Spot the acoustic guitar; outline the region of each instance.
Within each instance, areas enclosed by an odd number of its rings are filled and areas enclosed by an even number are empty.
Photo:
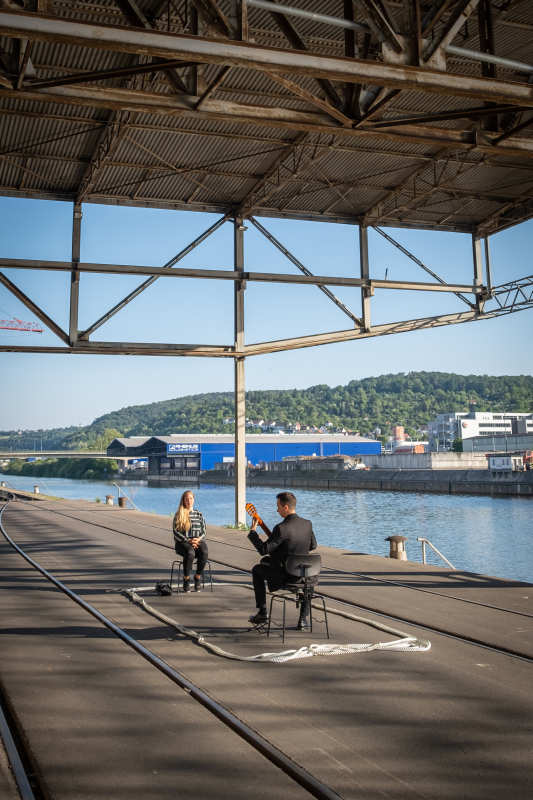
[[[264,522],[258,513],[255,507],[252,503],[247,503],[245,507],[246,511],[252,518],[261,528],[266,535],[269,536],[271,535],[271,531],[268,527]]]

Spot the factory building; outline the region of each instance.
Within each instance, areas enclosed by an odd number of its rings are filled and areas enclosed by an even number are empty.
[[[113,440],[106,451],[109,456],[129,456],[137,458],[148,458],[148,478],[154,480],[185,481],[197,478],[201,473],[215,468],[216,464],[234,462],[234,436],[221,434],[175,434],[166,436],[119,438]],[[356,435],[316,434],[311,435],[295,434],[259,434],[246,436],[246,456],[248,464],[254,466],[297,456],[325,456],[340,455],[361,456],[381,453],[381,442]]]
[[[512,412],[493,413],[475,411],[473,406],[469,412],[460,412],[440,414],[428,424],[428,429],[431,451],[451,450],[454,440],[463,440],[463,450],[466,450],[466,440],[476,437],[488,437],[502,435],[526,436],[533,433],[533,414]]]

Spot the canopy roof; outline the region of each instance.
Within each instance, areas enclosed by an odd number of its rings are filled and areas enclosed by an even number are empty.
[[[533,4],[528,0],[390,0],[291,0],[275,11],[271,2],[224,0],[2,0],[0,10],[0,195],[217,212],[234,216],[254,215],[470,232],[487,235],[533,217]],[[344,21],[343,28],[321,15]]]

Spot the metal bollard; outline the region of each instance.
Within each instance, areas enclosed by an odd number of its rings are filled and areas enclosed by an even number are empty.
[[[38,485],[34,485],[34,494],[39,494],[39,492],[40,490]]]
[[[105,502],[107,505],[111,505],[112,506],[114,501],[113,500],[113,495],[106,495]]]
[[[385,541],[389,541],[390,545],[390,550],[389,557],[400,560],[407,560],[407,555],[405,547],[405,543],[408,537],[400,535],[395,535],[386,537]]]
[[[121,508],[125,508],[126,506],[126,501],[128,499],[124,496],[119,496],[118,499],[118,506]]]

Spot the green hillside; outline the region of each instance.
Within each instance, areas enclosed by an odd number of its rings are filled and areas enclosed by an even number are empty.
[[[332,423],[331,429],[343,429],[368,434],[379,426],[382,436],[387,436],[392,425],[401,424],[413,437],[438,413],[468,410],[470,402],[475,402],[478,411],[533,412],[533,376],[468,376],[435,372],[413,372],[354,380],[344,386],[330,387],[324,384],[306,389],[251,391],[246,394],[246,417],[253,421],[275,422],[283,426],[298,423],[302,426],[320,426]],[[0,447],[20,448],[20,441],[37,437],[37,450],[42,435],[46,447],[93,448],[104,447],[112,435],[166,435],[172,433],[231,433],[233,429],[233,392],[221,392],[194,395],[143,405],[127,407],[99,417],[90,426],[49,431],[24,432],[24,436],[10,432],[0,432]]]

